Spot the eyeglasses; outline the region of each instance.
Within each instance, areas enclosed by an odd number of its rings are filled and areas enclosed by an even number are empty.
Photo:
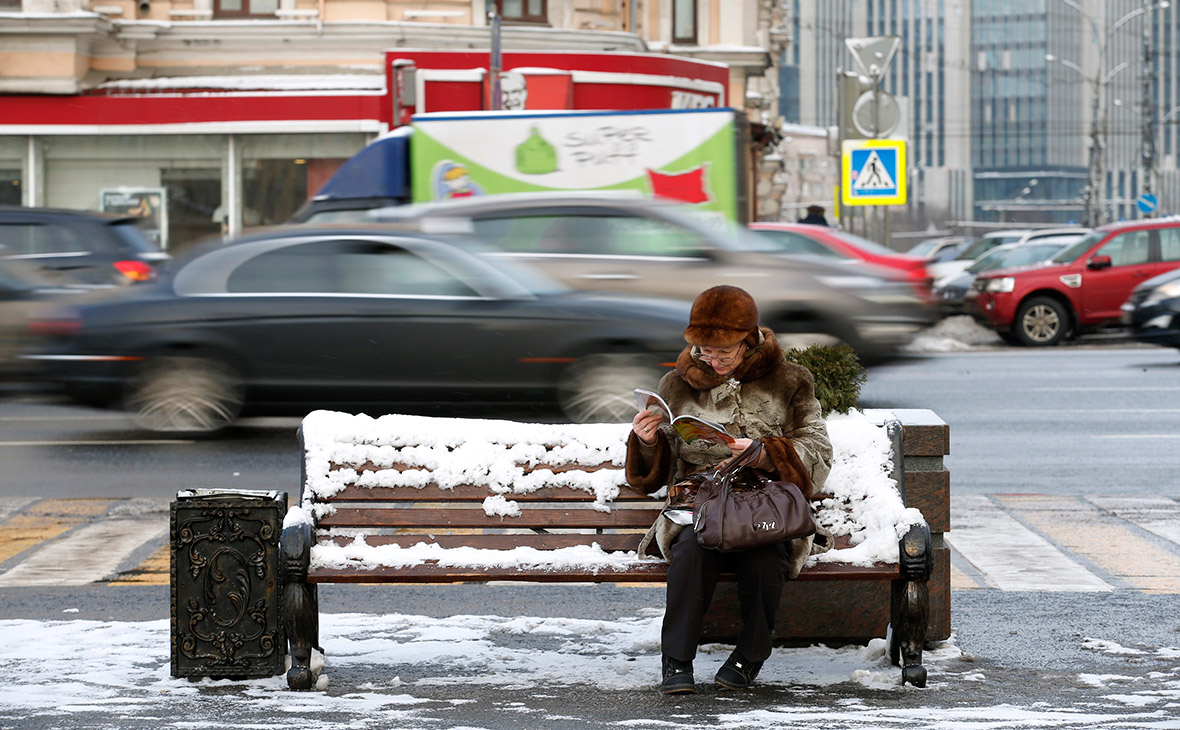
[[[726,365],[730,364],[737,360],[744,346],[744,342],[739,348],[731,353],[719,354],[707,354],[703,352],[699,346],[694,346],[691,351],[692,356],[702,360],[710,361],[715,364]]]

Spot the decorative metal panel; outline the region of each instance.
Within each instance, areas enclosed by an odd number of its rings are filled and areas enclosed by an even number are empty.
[[[281,616],[281,568],[279,538],[286,507],[286,493],[238,490],[185,490],[171,503],[171,670],[174,677],[264,677],[283,673],[286,645]]]

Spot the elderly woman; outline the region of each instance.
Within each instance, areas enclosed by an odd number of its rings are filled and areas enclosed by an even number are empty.
[[[810,371],[787,361],[771,330],[759,326],[757,306],[748,292],[733,286],[716,286],[696,298],[684,336],[689,346],[679,356],[675,370],[664,376],[657,390],[676,416],[685,412],[722,425],[738,439],[728,447],[699,440],[686,444],[657,411],[643,410],[635,416],[627,443],[627,483],[649,494],[743,452],[756,439],[763,443],[763,454],[758,466],[781,480],[794,481],[808,497],[823,484],[830,470],[832,449]],[[662,693],[695,692],[693,665],[703,621],[720,572],[731,571],[736,574],[743,626],[734,651],[717,673],[714,681],[728,689],[744,689],[751,685],[771,651],[775,616],[786,579],[796,577],[813,548],[811,536],[745,551],[724,553],[699,547],[693,529],[684,529],[662,514],[641,543],[640,552],[657,552],[668,561],[666,610],[662,630]]]

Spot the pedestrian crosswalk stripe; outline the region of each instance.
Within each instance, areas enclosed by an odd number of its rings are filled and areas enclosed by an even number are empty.
[[[8,497],[4,498],[0,498],[0,522],[2,522],[15,513],[19,511],[27,505],[35,501],[35,498],[25,498]]]
[[[1091,503],[1173,543],[1180,545],[1180,514],[1178,514],[1178,503],[1174,500],[1162,497],[1112,496],[1098,495],[1087,497]]]
[[[1009,591],[1104,592],[1114,590],[1111,586],[1058,550],[1043,537],[1024,526],[984,495],[962,495],[952,498],[952,526],[946,537],[947,542],[978,570],[983,573],[996,588]]]
[[[160,539],[166,530],[167,525],[147,523],[143,520],[123,518],[98,521],[77,529],[62,539],[48,544],[7,572],[0,575],[0,586],[73,586],[99,582],[112,576],[125,556],[146,542]]]
[[[0,523],[0,563],[44,542],[51,540],[105,512],[115,499],[47,499],[31,505]]]
[[[111,585],[155,585],[168,584],[170,580],[170,564],[171,554],[170,545],[164,544],[155,551],[152,555],[132,569],[121,574],[119,578],[113,581]]]
[[[1128,529],[1116,517],[1081,498],[1049,495],[1002,495],[997,498],[1004,504],[1018,510],[1023,520],[1064,547],[1128,584],[1149,593],[1180,593],[1180,556],[1161,547]]]

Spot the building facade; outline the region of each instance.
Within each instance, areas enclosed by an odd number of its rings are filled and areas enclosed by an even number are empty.
[[[718,103],[745,109],[758,129],[768,126],[777,100],[777,77],[766,78],[775,45],[776,2],[769,0],[173,0],[0,0],[0,204],[119,210],[154,205],[161,243],[175,249],[210,234],[286,220],[343,162],[371,140],[405,121],[392,110],[390,55],[401,49],[443,50],[483,57],[468,70],[486,69],[491,45],[490,10],[497,14],[503,52],[585,53],[590,60],[578,71],[626,74],[606,69],[607,58],[637,58],[630,86],[636,96],[609,96],[598,104],[635,108],[652,104],[644,89],[676,87],[681,94],[664,95],[668,106]],[[659,57],[678,57],[702,71],[660,70]],[[774,175],[757,175],[762,192],[775,201]],[[722,69],[720,94],[698,93],[719,83],[714,69]],[[755,167],[779,165],[772,153],[765,164],[758,154]],[[758,208],[778,213],[774,204]]]
[[[792,40],[782,61],[780,112],[786,121],[821,127],[837,125],[839,109],[837,70],[853,67],[843,39],[896,34],[902,42],[881,87],[905,102],[911,165],[910,204],[896,215],[913,229],[976,230],[989,227],[1083,222],[1092,204],[1096,223],[1143,216],[1138,200],[1147,191],[1159,201],[1153,215],[1180,213],[1180,184],[1175,167],[1180,135],[1180,61],[1174,43],[1180,35],[1180,6],[1161,0],[852,0],[818,3],[790,0]]]

